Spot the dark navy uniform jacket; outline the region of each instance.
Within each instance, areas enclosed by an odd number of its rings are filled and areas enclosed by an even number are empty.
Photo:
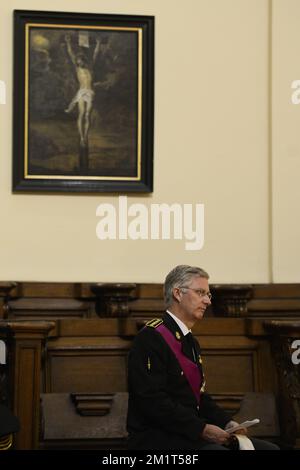
[[[129,448],[136,449],[190,449],[201,448],[201,434],[206,423],[214,424],[223,428],[232,418],[218,406],[207,393],[201,392],[199,404],[174,354],[162,336],[154,326],[146,326],[137,334],[128,358],[128,381],[129,397],[127,423],[127,427],[129,434]],[[164,324],[182,344],[182,352],[192,359],[192,352],[176,322],[166,313],[162,319]],[[201,351],[198,343],[194,338],[194,346],[197,360],[200,356]],[[202,367],[198,359],[198,367],[202,373]],[[148,322],[148,325],[154,325],[159,322]]]

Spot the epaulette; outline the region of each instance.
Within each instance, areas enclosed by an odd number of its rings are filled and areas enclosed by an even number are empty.
[[[148,327],[156,328],[157,327],[163,323],[163,320],[159,318],[154,318],[156,319],[153,319],[147,322],[146,325]]]
[[[11,434],[7,435],[9,436],[4,436],[0,438],[0,451],[4,450],[8,450],[12,445],[13,441],[13,435]]]

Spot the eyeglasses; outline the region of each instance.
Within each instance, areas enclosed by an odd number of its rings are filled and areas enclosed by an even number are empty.
[[[183,285],[182,289],[186,289],[195,291],[198,295],[201,298],[206,296],[210,300],[212,299],[212,295],[211,293],[206,291],[202,289],[197,289],[184,286]]]

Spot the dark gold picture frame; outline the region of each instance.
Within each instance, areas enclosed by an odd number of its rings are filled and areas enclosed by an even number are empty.
[[[153,186],[154,63],[154,16],[112,15],[15,10],[14,15],[14,108],[13,131],[13,191],[113,192],[152,192]]]

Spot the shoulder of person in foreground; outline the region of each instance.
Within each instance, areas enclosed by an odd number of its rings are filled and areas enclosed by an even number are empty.
[[[133,341],[129,354],[129,365],[133,359],[135,361],[140,361],[147,356],[155,357],[158,362],[165,361],[169,352],[169,348],[161,334],[155,329],[164,322],[161,319],[155,318],[146,323],[144,327],[138,332]]]
[[[135,337],[133,342],[133,346],[139,345],[142,343],[150,341],[150,342],[154,341],[158,341],[159,343],[163,343],[162,338],[162,337],[158,331],[156,331],[157,327],[163,324],[163,320],[159,318],[153,318],[145,323],[145,324],[140,330]]]

